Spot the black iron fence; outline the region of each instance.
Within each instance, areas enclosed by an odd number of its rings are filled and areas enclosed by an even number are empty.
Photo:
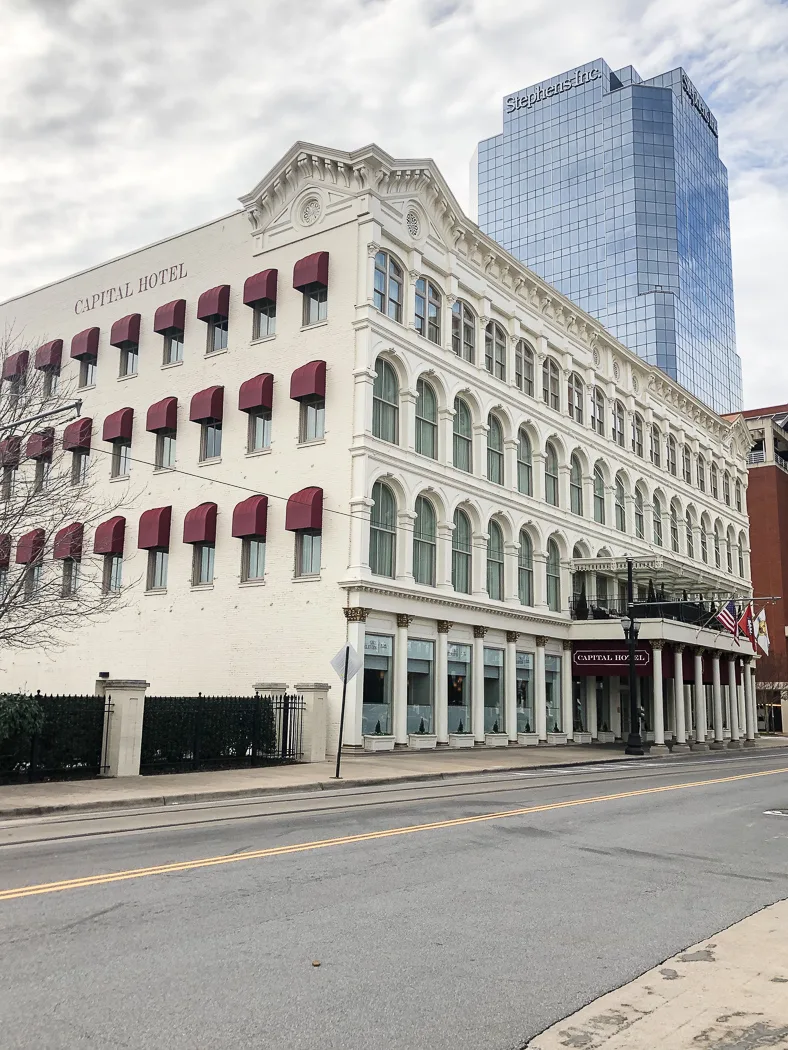
[[[302,697],[294,694],[266,697],[146,697],[141,748],[141,773],[146,774],[258,766],[299,761],[302,756],[303,715],[305,705]]]
[[[93,695],[83,696],[49,696],[38,693],[36,698],[43,713],[43,723],[38,733],[18,733],[0,741],[0,783],[7,784],[33,781],[71,779],[96,776],[101,772],[102,748],[104,736],[105,714],[108,704],[103,697]]]
[[[716,618],[716,608],[709,602],[695,602],[687,600],[656,600],[650,601],[636,601],[633,606],[635,619],[662,618],[686,623],[698,627],[705,627],[716,630],[724,630],[721,624]],[[570,602],[570,614],[572,619],[617,620],[628,615],[628,606],[625,599],[609,599],[598,602],[576,598]]]

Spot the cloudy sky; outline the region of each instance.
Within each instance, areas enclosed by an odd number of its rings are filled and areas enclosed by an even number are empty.
[[[788,401],[788,326],[785,321],[788,271],[788,5],[774,0],[292,0],[0,0],[0,300],[229,211],[297,138],[350,150],[374,140],[395,156],[433,156],[463,205],[468,203],[468,161],[478,140],[500,131],[502,95],[600,56],[614,68],[632,63],[645,78],[683,64],[719,119],[721,152],[730,172],[738,343],[744,366],[746,406]]]

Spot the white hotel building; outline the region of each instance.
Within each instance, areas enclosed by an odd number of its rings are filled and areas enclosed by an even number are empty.
[[[347,637],[364,657],[364,670],[349,685],[344,737],[347,746],[389,747],[609,740],[627,730],[626,671],[619,607],[629,553],[643,605],[637,667],[648,734],[658,743],[752,738],[750,673],[728,634],[677,618],[690,607],[665,604],[668,597],[749,595],[746,431],[740,419],[729,424],[613,339],[600,325],[510,256],[465,217],[432,160],[395,160],[374,145],[352,153],[297,143],[229,215],[2,304],[2,320],[23,330],[30,352],[5,361],[6,381],[27,367],[70,373],[81,386],[82,418],[54,435],[73,456],[76,479],[84,465],[124,508],[96,530],[74,528],[69,537],[11,536],[2,546],[12,567],[32,559],[105,559],[105,586],[126,591],[117,611],[73,634],[63,652],[14,652],[2,663],[2,687],[88,692],[98,672],[149,682],[155,694],[244,694],[260,683],[283,686],[330,681],[328,749],[336,749],[341,691],[329,663]],[[46,455],[44,439],[29,454]]]

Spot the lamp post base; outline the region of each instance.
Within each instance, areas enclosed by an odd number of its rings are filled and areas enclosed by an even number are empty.
[[[642,756],[645,754],[640,734],[636,734],[630,733],[628,737],[625,749],[625,755]]]

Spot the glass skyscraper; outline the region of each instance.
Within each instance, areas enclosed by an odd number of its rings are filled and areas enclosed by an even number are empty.
[[[719,157],[716,120],[681,67],[644,81],[630,65],[614,72],[601,58],[503,98],[503,133],[480,142],[471,166],[472,206],[477,208],[479,226],[515,256],[593,316],[630,349],[665,372],[719,413],[742,408],[741,365],[735,341],[727,172]]]

